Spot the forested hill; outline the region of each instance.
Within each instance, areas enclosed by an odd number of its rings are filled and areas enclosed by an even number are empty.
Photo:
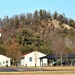
[[[7,15],[4,19],[0,19],[0,32],[2,35],[2,37],[0,37],[0,54],[3,54],[13,58],[14,59],[20,58],[18,57],[21,55],[27,53],[31,51],[36,50],[42,52],[46,54],[55,53],[74,53],[75,51],[75,21],[72,19],[71,18],[69,19],[64,15],[66,14],[58,14],[56,10],[53,14],[49,12],[48,12],[45,10],[41,10],[37,11],[37,10],[33,13],[26,13],[26,14],[24,13],[19,15],[15,15],[9,18]]]

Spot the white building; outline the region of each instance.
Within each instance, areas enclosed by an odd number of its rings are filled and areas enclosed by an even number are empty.
[[[0,36],[1,38],[1,34],[0,32]]]
[[[10,62],[11,58],[5,56],[0,54],[0,66],[10,66]]]
[[[40,57],[46,56],[47,55],[37,51],[32,51],[34,52],[31,52],[22,56],[21,61],[21,66],[47,66],[47,59],[40,60]]]

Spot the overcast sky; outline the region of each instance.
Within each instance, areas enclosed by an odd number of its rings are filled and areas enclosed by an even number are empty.
[[[57,11],[59,14],[64,13],[65,13],[66,17],[71,18],[75,20],[75,0],[0,0],[0,18],[3,18],[8,15],[10,17],[14,16],[12,15],[17,15],[23,13],[27,13],[28,12],[32,13],[36,10],[45,9],[47,11],[51,11],[49,12],[54,13],[54,11]]]

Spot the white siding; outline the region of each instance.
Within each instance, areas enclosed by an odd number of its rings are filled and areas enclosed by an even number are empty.
[[[36,66],[40,66],[40,59],[38,58],[45,56],[46,56],[46,55],[40,52],[35,51],[30,53],[26,55],[25,55],[23,59],[21,59],[21,65],[24,66],[35,66],[36,63]],[[47,59],[43,59],[43,66],[44,64],[47,65]],[[32,61],[30,61],[30,58],[32,58]],[[41,63],[42,65],[42,62]]]
[[[3,55],[0,55],[0,66],[7,66],[5,65],[10,66],[10,58],[7,57]]]
[[[0,32],[0,36],[1,38],[1,34]]]

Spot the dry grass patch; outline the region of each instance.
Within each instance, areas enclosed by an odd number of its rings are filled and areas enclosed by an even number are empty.
[[[43,69],[54,70],[75,70],[75,66],[57,66],[53,67],[54,66],[50,67],[39,67]]]
[[[47,71],[49,72],[14,72],[4,73],[0,73],[0,75],[75,75],[75,72],[51,72]]]
[[[41,71],[27,72],[1,72],[0,75],[75,75],[75,66],[63,66],[65,67],[61,66],[57,66],[55,67],[29,67],[32,68],[39,68],[51,70],[52,71]],[[53,71],[53,70],[57,70],[58,71]]]

